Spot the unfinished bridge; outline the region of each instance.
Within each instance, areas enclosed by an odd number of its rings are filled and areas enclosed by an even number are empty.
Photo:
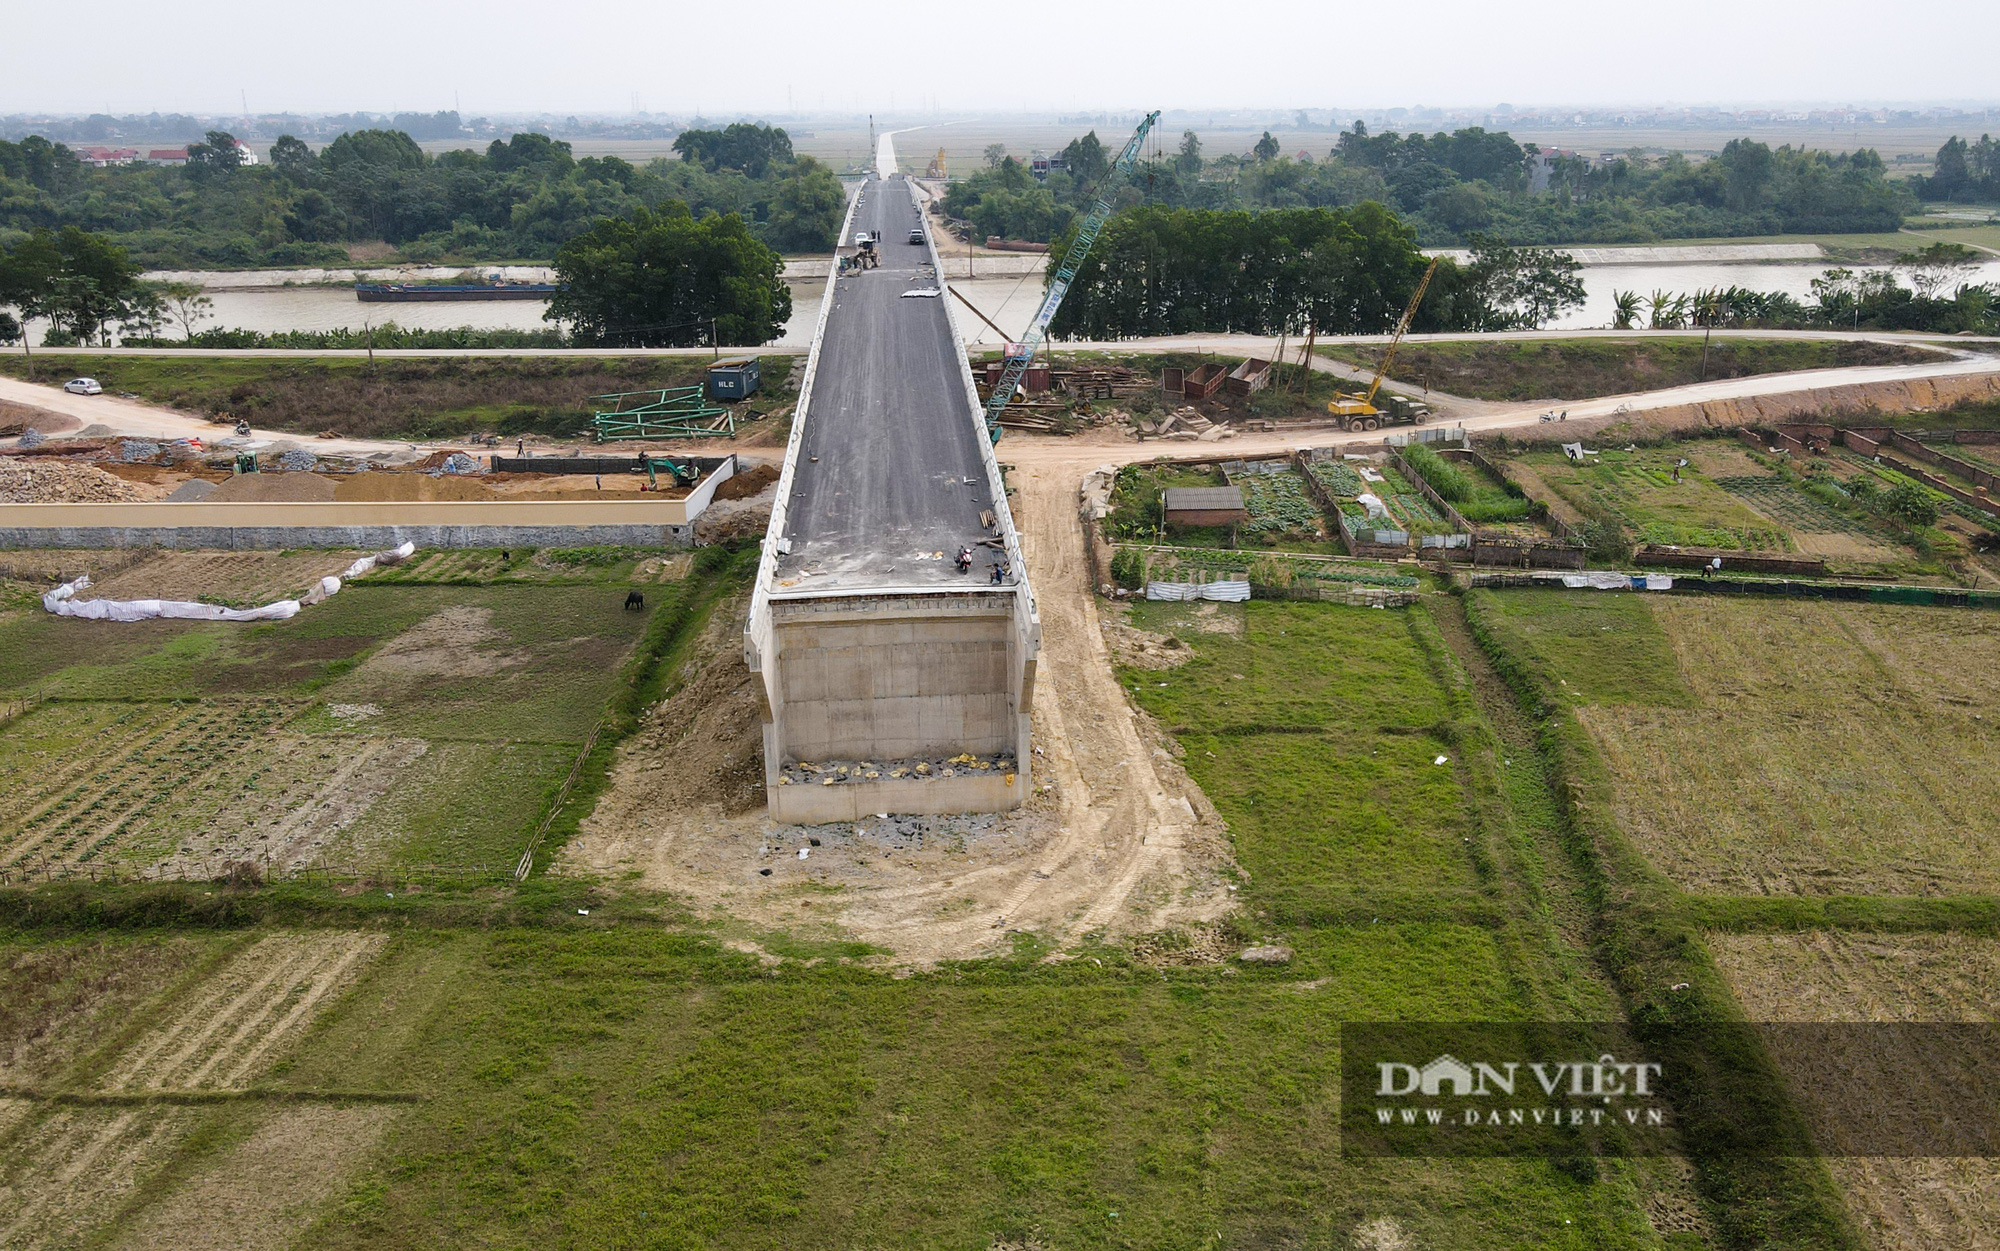
[[[894,171],[886,136],[877,171],[851,199],[840,239],[846,256],[861,234],[877,240],[878,266],[835,270],[824,295],[757,577],[745,640],[745,659],[759,681],[768,801],[775,819],[803,823],[851,820],[876,812],[998,811],[1018,806],[1031,786],[1030,722],[1040,627],[1016,533],[937,255],[912,184]],[[956,557],[967,546],[974,557],[962,572]]]

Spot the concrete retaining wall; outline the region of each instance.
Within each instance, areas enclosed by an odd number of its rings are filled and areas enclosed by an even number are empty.
[[[465,548],[469,549],[616,546],[643,547],[683,547],[692,545],[691,526],[605,526],[599,527],[511,526],[189,527],[0,527],[0,548],[110,549],[125,548],[272,550],[315,548],[348,549],[382,549],[413,541],[419,548]]]
[[[0,504],[0,547],[41,548],[157,547],[190,549],[383,548],[411,540],[421,547],[466,548],[621,545],[630,546],[686,546],[693,540],[687,500],[464,502]]]

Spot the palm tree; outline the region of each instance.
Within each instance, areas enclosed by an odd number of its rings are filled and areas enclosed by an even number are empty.
[[[1612,328],[1616,330],[1632,330],[1641,309],[1642,299],[1635,291],[1614,291],[1614,323]]]

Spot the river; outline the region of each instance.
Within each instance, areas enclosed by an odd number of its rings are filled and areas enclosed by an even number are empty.
[[[486,329],[543,329],[545,304],[534,301],[423,302],[363,305],[346,286],[272,286],[213,289],[214,317],[207,325],[271,332],[355,328],[391,320],[406,328],[443,329],[470,326]],[[1591,264],[1581,270],[1586,296],[1583,306],[1564,315],[1552,328],[1565,329],[1609,326],[1615,291],[1690,293],[1704,288],[1738,286],[1760,291],[1783,291],[1805,302],[1811,298],[1810,283],[1829,267],[1825,262],[1808,263],[1692,263],[1637,265]],[[957,278],[951,285],[991,319],[1017,335],[1026,326],[1042,295],[1039,274],[1023,273],[999,277]],[[793,312],[777,345],[808,345],[825,287],[824,280],[793,280]],[[1003,337],[960,306],[957,312],[968,342],[996,345]],[[1975,269],[1968,281],[2000,285],[2000,259]]]

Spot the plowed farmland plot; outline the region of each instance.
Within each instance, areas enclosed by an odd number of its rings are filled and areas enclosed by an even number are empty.
[[[1650,860],[1688,891],[1723,894],[1960,894],[2000,890],[2000,683],[2000,618],[1964,610],[1707,597],[1580,599],[1572,593],[1512,592],[1494,596],[1506,626],[1565,684],[1614,779],[1616,815]]]
[[[1753,1020],[1814,1022],[1891,1021],[1993,1021],[2000,998],[2000,944],[1988,936],[1825,932],[1804,934],[1718,934],[1708,937],[1718,964]],[[1855,1110],[1816,1098],[1815,1057],[1778,1053],[1823,1148],[1836,1156],[1828,1164],[1845,1193],[1849,1211],[1877,1246],[1887,1248],[1978,1247],[1974,1231],[2000,1229],[2000,1161],[1986,1158],[1869,1157],[1853,1155],[1840,1147],[1842,1125]],[[1924,1110],[1898,1108],[1898,1119],[1928,1120],[1958,1097],[1952,1083],[1940,1081],[1921,1056],[1876,1058],[1891,1071],[1886,1085],[1926,1098]]]
[[[325,576],[341,574],[363,552],[312,550],[297,552],[162,551],[98,581],[78,598],[138,599],[147,598],[195,600],[237,606],[254,606],[300,595]]]
[[[246,764],[266,761],[272,734],[304,704],[270,699],[192,704],[46,704],[0,729],[0,868],[31,864],[148,866],[172,854],[182,833],[201,829],[227,805],[242,806],[272,765]]]
[[[257,624],[186,622],[106,623],[55,619],[34,609],[0,613],[0,667],[16,662],[14,689],[43,692],[51,698],[0,724],[0,872],[73,877],[104,873],[210,878],[247,863],[273,873],[310,865],[424,864],[495,870],[516,860],[546,801],[600,717],[649,615],[624,610],[625,583],[595,580],[576,585],[372,585],[363,581],[288,621]],[[578,549],[585,570],[634,567],[623,549]],[[678,568],[671,553],[652,572]]]
[[[33,1002],[41,953],[12,951],[0,977],[0,1002],[42,1008],[20,1024],[26,1032],[58,1038],[67,1063],[35,1065],[26,1072],[40,1095],[64,1090],[87,1096],[73,1103],[24,1099],[0,1114],[0,1244],[11,1248],[92,1245],[282,1246],[271,1227],[285,1215],[257,1197],[268,1177],[293,1208],[331,1199],[352,1167],[350,1145],[372,1145],[392,1114],[385,1105],[266,1111],[257,1101],[204,1105],[172,1101],[197,1092],[241,1091],[261,1083],[306,1040],[316,1021],[345,996],[387,943],[383,936],[329,931],[200,944],[104,943],[82,948],[64,993],[41,997],[74,1008],[66,1013]],[[285,1144],[287,1160],[257,1160],[250,1175],[218,1176],[207,1153],[253,1129],[269,1145]],[[148,1193],[170,1195],[149,1227],[180,1225],[179,1234],[116,1238],[118,1219]],[[177,1215],[172,1189],[192,1171],[191,1192],[230,1200],[210,1205],[198,1227]],[[169,1102],[93,1103],[89,1096],[169,1095]],[[149,992],[135,1000],[128,990],[137,981]]]

